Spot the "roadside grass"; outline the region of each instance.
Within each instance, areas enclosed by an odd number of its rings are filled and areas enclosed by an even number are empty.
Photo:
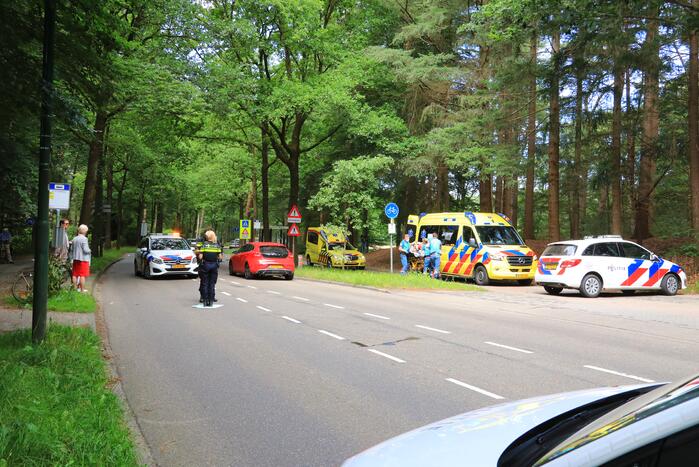
[[[418,289],[441,290],[475,291],[483,290],[477,286],[458,281],[448,281],[436,280],[424,275],[412,273],[404,275],[396,273],[381,272],[361,270],[357,271],[353,270],[329,269],[318,267],[310,267],[306,266],[295,270],[295,275],[300,278],[304,278],[321,280],[388,289]]]
[[[106,268],[108,265],[117,260],[127,253],[132,253],[136,250],[136,246],[123,246],[119,248],[109,249],[103,250],[103,256],[98,258],[94,257],[92,259],[90,267],[90,274],[95,275]]]
[[[88,293],[81,293],[69,288],[68,290],[63,290],[57,294],[48,298],[47,307],[48,311],[87,313],[93,313],[96,309],[96,302],[93,296]],[[23,304],[18,302],[11,294],[3,297],[3,302],[7,305],[13,308],[20,308],[31,309],[32,303]]]
[[[0,466],[13,465],[86,465],[133,466],[138,465],[136,453],[123,417],[123,412],[118,398],[110,391],[98,336],[90,329],[50,325],[45,342],[32,347],[30,329],[0,335]]]

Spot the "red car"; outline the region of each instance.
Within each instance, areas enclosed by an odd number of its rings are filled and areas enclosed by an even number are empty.
[[[255,277],[270,276],[279,276],[284,277],[287,281],[293,279],[294,273],[294,263],[292,254],[285,245],[279,243],[267,242],[250,242],[241,247],[239,250],[231,255],[229,261],[229,275],[244,274],[246,279],[251,279]]]

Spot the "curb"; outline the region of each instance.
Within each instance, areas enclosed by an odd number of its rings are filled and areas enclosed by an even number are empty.
[[[133,441],[141,464],[151,466],[158,466],[152,455],[152,450],[146,439],[136,416],[129,402],[126,394],[123,388],[122,381],[110,344],[106,322],[104,318],[104,314],[99,297],[99,289],[95,295],[95,290],[100,284],[103,274],[115,264],[124,259],[124,255],[122,257],[112,262],[97,274],[91,288],[91,292],[95,298],[96,303],[95,320],[95,326],[97,334],[99,335],[102,343],[102,354],[107,366],[109,373],[109,380],[113,383],[111,387],[112,392],[117,396],[122,403],[125,421],[131,435]]]

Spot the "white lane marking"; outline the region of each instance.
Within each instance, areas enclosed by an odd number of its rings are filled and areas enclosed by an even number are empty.
[[[231,296],[233,295],[225,291],[222,291],[223,294],[227,296]]]
[[[310,301],[310,299],[298,296],[292,296],[292,298],[293,298],[304,301]]]
[[[519,352],[528,354],[532,354],[534,352],[526,350],[506,345],[488,341],[486,341],[483,343],[490,345],[507,349]]]
[[[257,289],[257,288],[256,286],[248,285],[247,286],[247,287],[253,289]]]
[[[263,311],[270,312],[271,310],[262,306],[258,306],[260,305],[257,306],[255,307]]]
[[[230,283],[236,285],[240,285],[240,283],[235,281],[231,281],[233,280],[229,281]]]
[[[380,319],[387,320],[391,320],[389,319],[391,318],[380,315],[370,313],[366,312],[362,314],[373,317]]]
[[[271,290],[266,291],[271,294],[280,295],[281,295],[281,293],[277,291]]]
[[[345,338],[336,334],[327,331],[320,329],[322,330],[318,330],[318,332],[336,339],[339,340],[345,340]]]
[[[642,382],[651,383],[655,382],[654,380],[637,376],[611,370],[595,366],[589,365],[584,365],[585,368],[616,375],[640,381]]]
[[[191,279],[191,281],[197,281],[197,279]]]
[[[452,332],[439,329],[426,326],[422,325],[415,325],[415,327],[421,328],[423,329],[432,331],[444,334],[452,334],[450,333]]]
[[[249,302],[245,299],[238,297],[235,299],[241,302],[245,303]]]
[[[374,349],[368,349],[368,351],[373,353],[384,357],[394,361],[398,363],[406,363],[406,361],[388,354],[384,353]]]
[[[453,383],[460,386],[471,390],[487,396],[499,400],[504,398],[504,397],[485,390],[477,387],[455,379],[453,378],[446,378],[446,381]]]
[[[340,309],[344,309],[344,307],[342,306],[335,305],[327,303],[324,303],[324,305],[332,308]]]
[[[111,301],[110,300],[109,305],[113,305],[114,303],[115,302]]]
[[[281,316],[281,318],[282,318],[297,324],[301,324],[301,322],[293,318],[286,316]]]

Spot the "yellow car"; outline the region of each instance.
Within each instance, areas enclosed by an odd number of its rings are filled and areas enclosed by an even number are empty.
[[[315,264],[319,264],[329,268],[364,269],[366,264],[364,255],[348,242],[344,234],[321,227],[308,227],[306,235],[306,264],[310,266]]]
[[[521,285],[530,285],[534,278],[538,263],[538,257],[525,243],[505,215],[493,213],[467,212],[447,212],[408,216],[407,232],[411,235],[411,241],[420,240],[430,234],[436,234],[442,243],[440,262],[440,272],[442,276],[470,278],[478,285],[486,285],[492,280],[515,280]]]

